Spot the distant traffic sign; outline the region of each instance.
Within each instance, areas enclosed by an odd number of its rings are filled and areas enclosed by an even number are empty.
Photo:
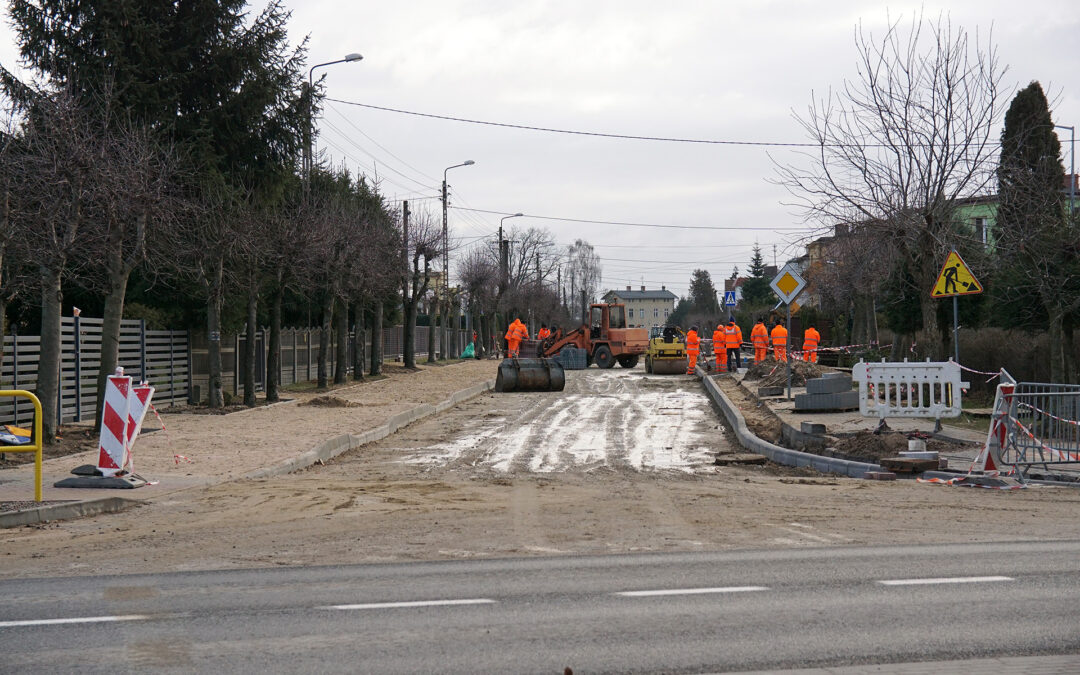
[[[946,260],[931,292],[931,297],[938,298],[982,293],[983,289],[966,264],[956,251],[951,251]]]
[[[724,298],[724,305],[728,307],[732,307],[736,306],[736,295],[734,291],[726,291]]]
[[[770,286],[784,304],[790,304],[801,292],[806,287],[807,282],[799,273],[796,265],[790,263],[786,265],[770,283]]]

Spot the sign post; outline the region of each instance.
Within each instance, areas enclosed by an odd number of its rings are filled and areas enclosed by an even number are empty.
[[[792,263],[787,263],[770,283],[772,289],[786,306],[786,329],[787,333],[785,349],[786,359],[787,389],[787,397],[790,401],[792,396],[791,391],[792,387],[791,382],[791,338],[790,334],[791,324],[791,304],[806,286],[807,282],[799,273],[797,266]]]
[[[954,318],[953,324],[954,356],[955,361],[959,364],[958,323],[958,302],[957,298],[961,295],[970,295],[982,293],[983,288],[958,253],[953,249],[947,257],[940,273],[931,291],[931,297],[936,298],[952,297]]]

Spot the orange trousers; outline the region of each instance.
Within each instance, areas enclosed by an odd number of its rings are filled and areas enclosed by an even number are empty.
[[[508,358],[519,358],[520,340],[512,340],[508,340]]]
[[[813,363],[817,363],[817,348],[816,347],[809,349],[804,350],[804,357],[807,362]]]
[[[782,361],[787,362],[786,346],[779,346],[774,348],[774,353],[775,357],[778,361]]]
[[[763,361],[767,358],[767,354],[768,350],[767,346],[759,346],[755,345],[754,350],[754,354],[755,362],[759,363]]]
[[[688,362],[688,369],[687,374],[694,374],[696,367],[697,359],[700,351],[691,351],[687,350]]]
[[[718,351],[714,348],[716,355],[715,359],[716,367],[718,372],[726,372],[727,358],[726,350],[722,349]]]

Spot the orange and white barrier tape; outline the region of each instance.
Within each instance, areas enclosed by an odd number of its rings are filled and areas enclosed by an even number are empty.
[[[1080,453],[1076,453],[1068,452],[1048,446],[1041,440],[1037,438],[1034,434],[1017,419],[1010,416],[1009,420],[1013,422],[1017,427],[1021,431],[1034,442],[1038,444],[1044,450],[1055,456],[1059,459],[1072,462],[1080,462]]]
[[[928,479],[920,478],[916,478],[916,482],[951,486],[970,487],[976,487],[989,489],[1008,490],[1024,489],[1029,486],[1024,484],[996,486],[994,485],[985,485],[974,483],[961,482],[970,476],[964,476],[950,479],[932,478]]]
[[[1080,426],[1080,421],[1063,418],[1026,403],[1017,403],[1018,407],[1024,407],[1050,418],[1073,426]]]

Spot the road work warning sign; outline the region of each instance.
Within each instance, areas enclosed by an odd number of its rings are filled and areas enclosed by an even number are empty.
[[[978,294],[983,292],[982,286],[956,251],[951,251],[947,258],[932,290],[931,297],[938,298],[965,295]]]

